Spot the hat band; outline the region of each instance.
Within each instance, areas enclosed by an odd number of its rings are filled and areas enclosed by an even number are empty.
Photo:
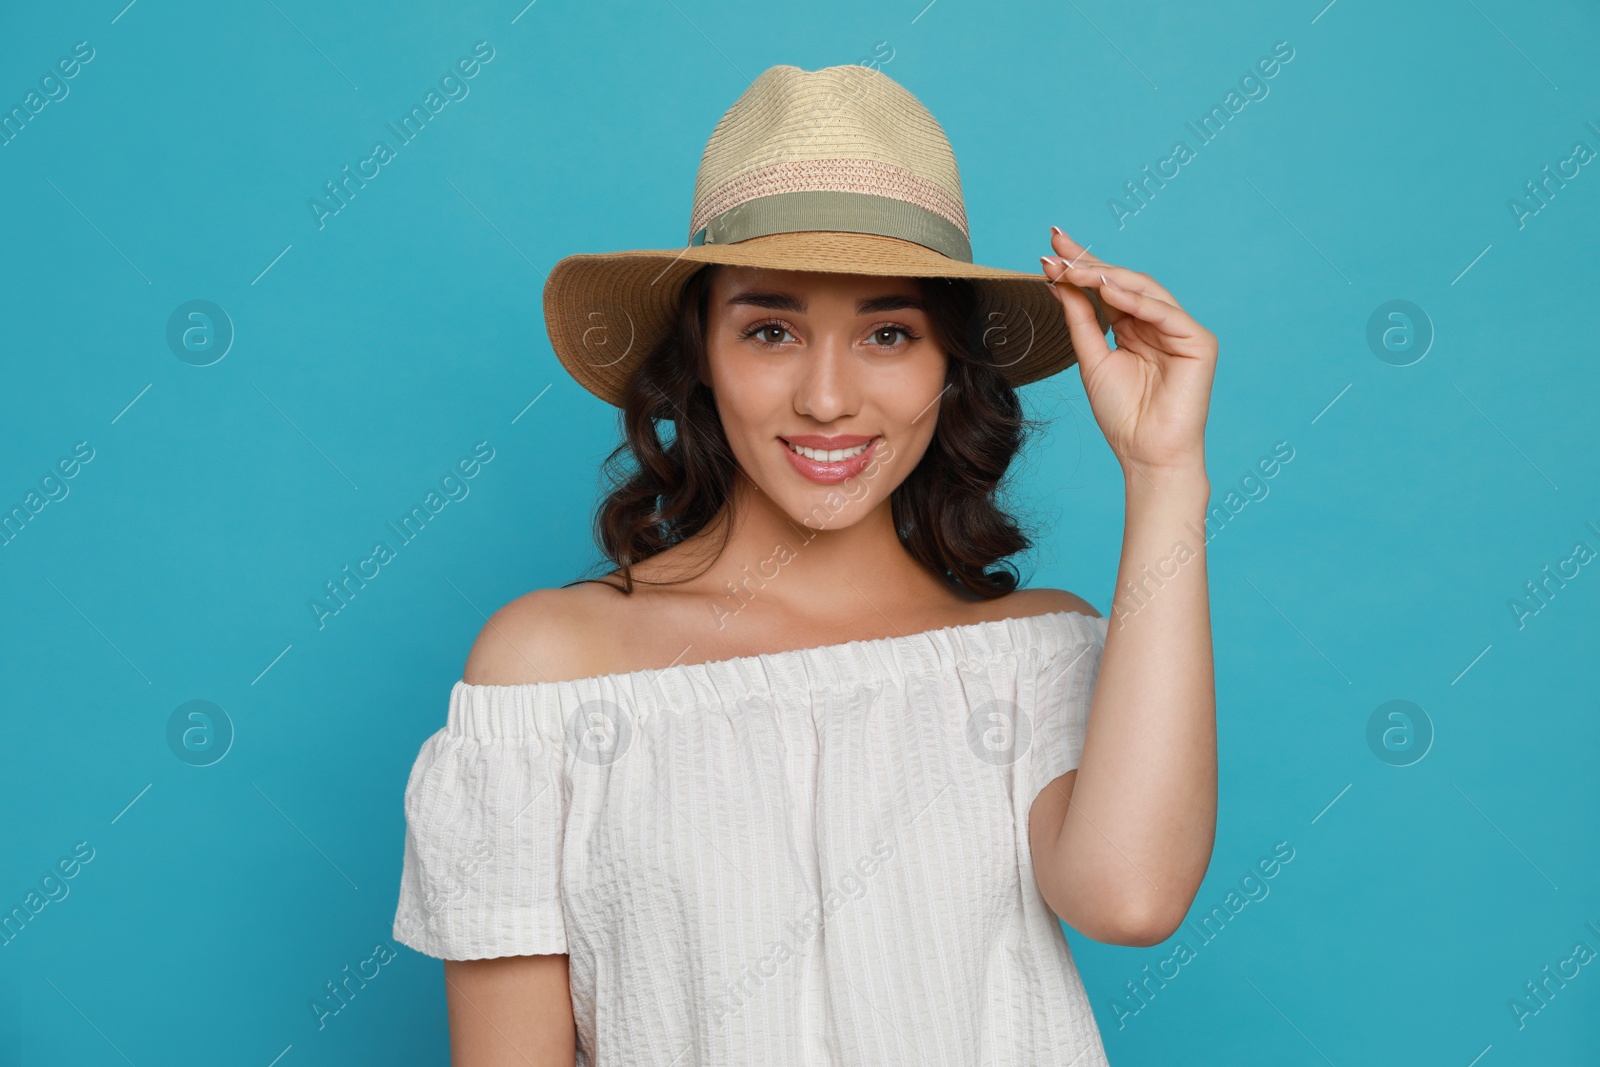
[[[923,207],[890,197],[837,190],[801,190],[768,195],[747,200],[713,217],[690,237],[690,245],[729,244],[772,234],[809,231],[839,231],[875,234],[914,242],[959,262],[972,263],[972,251],[967,235],[947,219]]]

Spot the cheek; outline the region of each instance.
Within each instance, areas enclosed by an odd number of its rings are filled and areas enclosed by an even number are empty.
[[[746,463],[752,458],[748,453],[772,433],[772,428],[783,415],[784,392],[771,376],[763,376],[736,353],[723,354],[713,351],[708,354],[709,377],[724,431],[737,458]]]
[[[906,441],[931,439],[942,392],[945,388],[946,361],[941,357],[908,364],[891,380],[883,382],[878,392],[880,408],[900,431]]]
[[[782,389],[782,384],[772,367],[764,364],[758,355],[734,339],[719,337],[709,343],[706,356],[707,372],[713,390],[719,397],[726,397],[730,406],[742,409],[760,410],[772,406],[774,394]]]

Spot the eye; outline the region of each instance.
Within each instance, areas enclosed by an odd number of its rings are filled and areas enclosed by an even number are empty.
[[[782,346],[781,337],[773,340],[770,335],[776,333],[792,337],[786,325],[778,320],[768,320],[753,324],[741,333],[741,340],[755,340],[757,344],[770,349]]]
[[[920,339],[920,335],[900,324],[887,323],[875,327],[871,335],[875,342],[886,348],[904,347]],[[892,337],[895,333],[902,334],[906,338],[905,345],[898,345],[893,342]],[[889,336],[890,340],[884,340],[885,335]]]

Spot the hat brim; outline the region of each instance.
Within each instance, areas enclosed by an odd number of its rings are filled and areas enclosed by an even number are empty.
[[[833,231],[808,231],[768,235],[734,243],[570,255],[559,261],[548,274],[542,295],[547,334],[560,363],[585,389],[614,406],[619,404],[625,382],[648,351],[673,329],[682,286],[691,275],[707,263],[898,277],[961,277],[975,281],[986,326],[985,341],[1006,378],[1016,387],[1041,380],[1078,362],[1063,311],[1045,276],[959,261],[912,242],[874,234]],[[1105,311],[1094,291],[1085,289],[1103,332],[1110,328]]]

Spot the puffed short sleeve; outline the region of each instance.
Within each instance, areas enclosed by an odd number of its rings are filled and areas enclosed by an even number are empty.
[[[1063,613],[1064,627],[1050,643],[1038,678],[1035,705],[1030,709],[1034,725],[1034,791],[1042,789],[1052,780],[1078,767],[1083,749],[1089,717],[1110,620],[1106,617],[1075,613]]]
[[[393,937],[426,956],[457,960],[568,952],[560,880],[564,828],[570,795],[560,710],[543,685],[471,685],[458,681],[452,690],[447,725],[425,741],[410,772],[404,794],[405,830],[403,867]]]

